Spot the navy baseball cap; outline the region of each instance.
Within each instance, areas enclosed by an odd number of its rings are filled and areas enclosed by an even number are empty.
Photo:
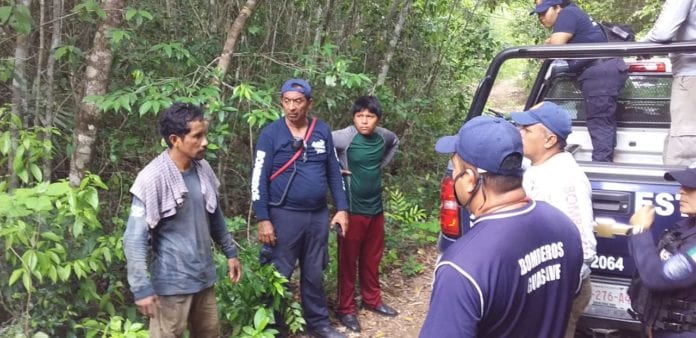
[[[503,176],[522,176],[523,172],[522,167],[523,147],[520,132],[509,122],[499,117],[483,116],[478,116],[465,123],[460,129],[457,135],[441,137],[435,145],[435,150],[439,153],[445,154],[456,153],[465,161],[484,171]]]
[[[536,5],[534,9],[530,12],[530,15],[536,14],[540,14],[545,12],[550,8],[556,5],[561,5],[563,2],[563,0],[542,0],[540,4]]]
[[[664,178],[669,181],[676,181],[680,183],[683,187],[690,188],[696,188],[696,162],[689,165],[687,169],[683,170],[675,171],[668,172],[664,174]]]
[[[289,79],[282,85],[280,93],[282,97],[282,95],[287,92],[292,92],[290,91],[298,92],[304,94],[308,98],[312,98],[312,88],[306,80],[300,79]]]
[[[511,119],[518,125],[525,126],[541,123],[548,129],[562,139],[567,139],[568,135],[572,132],[572,125],[569,113],[553,102],[545,101],[536,105],[527,111],[521,112],[512,112],[510,115]]]

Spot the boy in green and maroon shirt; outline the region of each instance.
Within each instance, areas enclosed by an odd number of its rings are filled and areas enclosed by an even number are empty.
[[[382,200],[381,171],[393,158],[398,148],[399,140],[393,132],[377,126],[382,114],[379,102],[374,96],[363,96],[355,101],[352,108],[354,125],[333,132],[334,145],[342,167],[348,190],[350,227],[345,236],[338,239],[338,301],[337,312],[342,324],[352,331],[360,332],[360,325],[356,316],[357,308],[354,297],[356,275],[359,268],[360,284],[363,306],[384,316],[396,316],[398,312],[382,302],[379,281],[378,270],[384,249],[384,218]]]

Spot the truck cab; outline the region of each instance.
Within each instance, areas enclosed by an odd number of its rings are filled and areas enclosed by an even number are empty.
[[[572,117],[573,131],[568,138],[566,151],[571,152],[591,181],[597,243],[597,255],[591,265],[592,299],[578,325],[578,335],[635,337],[640,335],[640,323],[631,316],[631,302],[626,290],[636,271],[633,260],[629,253],[627,242],[628,221],[634,211],[646,204],[656,205],[656,224],[650,229],[654,237],[659,238],[660,233],[680,219],[678,200],[678,184],[663,180],[665,171],[684,168],[665,166],[662,161],[663,142],[669,130],[669,105],[672,79],[670,61],[665,57],[653,57],[647,60],[638,60],[637,55],[665,55],[672,52],[696,52],[696,42],[667,44],[625,43],[582,44],[512,47],[498,54],[491,63],[473,98],[466,120],[482,114],[491,113],[499,115],[498,110],[485,110],[490,92],[503,62],[512,59],[536,59],[540,65],[526,101],[517,111],[526,110],[542,101],[551,101],[565,108]],[[574,79],[576,75],[568,72],[563,60],[574,58],[601,58],[624,57],[629,68],[629,78],[620,96],[617,112],[618,126],[614,162],[593,162],[591,158],[592,146],[585,122],[584,101]],[[440,217],[441,233],[438,245],[442,252],[468,230],[470,221],[467,211],[459,207],[455,199],[450,164],[440,186]]]

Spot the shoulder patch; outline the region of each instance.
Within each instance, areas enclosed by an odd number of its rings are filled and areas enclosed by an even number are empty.
[[[665,276],[669,279],[674,280],[682,280],[688,277],[693,271],[692,265],[689,262],[687,257],[681,253],[674,255],[664,262],[663,267],[663,272]]]

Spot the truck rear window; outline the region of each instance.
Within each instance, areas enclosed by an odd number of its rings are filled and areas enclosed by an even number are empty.
[[[672,79],[671,75],[663,73],[631,73],[619,98],[619,106],[617,110],[617,119],[619,126],[628,127],[661,127],[668,128],[670,119],[669,112],[670,95]],[[552,101],[568,110],[572,117],[574,125],[585,126],[585,114],[584,103],[581,92],[577,86],[573,77],[564,74],[560,74],[551,78],[547,91],[544,96],[544,100]]]

